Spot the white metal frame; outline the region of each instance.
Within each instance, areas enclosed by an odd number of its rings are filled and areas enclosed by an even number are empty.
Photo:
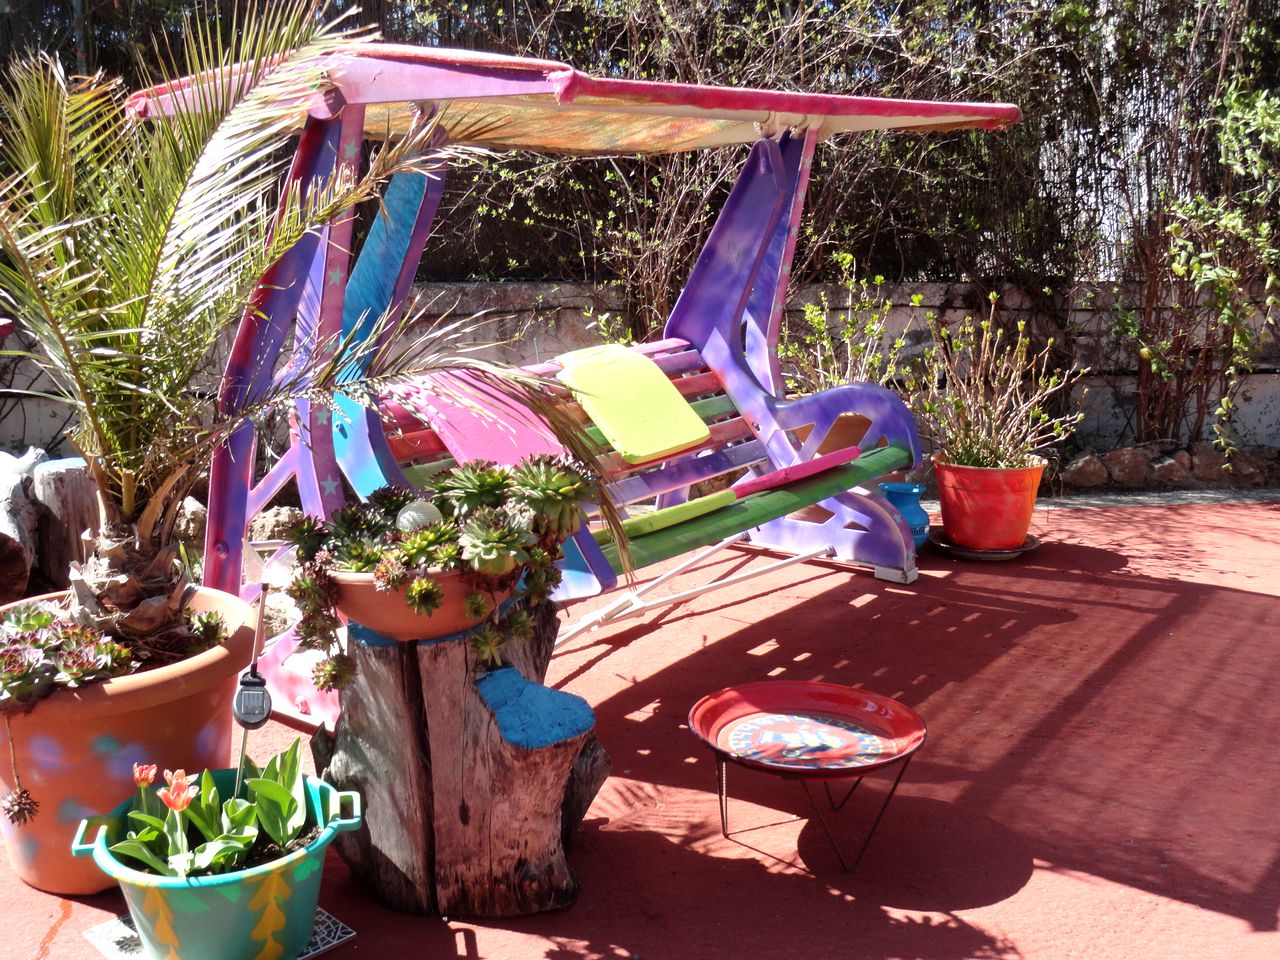
[[[714,579],[695,587],[650,599],[648,594],[669,580],[735,543],[748,540],[745,532],[730,537],[691,556],[659,576],[624,593],[606,605],[583,618],[562,631],[555,642],[558,646],[589,630],[642,615],[654,609],[696,597],[721,588],[731,586],[798,563],[821,557],[835,557],[835,548],[830,545],[799,554],[730,576]]]

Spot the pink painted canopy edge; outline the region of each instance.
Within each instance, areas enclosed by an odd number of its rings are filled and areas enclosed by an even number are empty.
[[[966,128],[1005,129],[1021,120],[1021,110],[1014,104],[924,101],[629,80],[594,77],[561,62],[474,51],[375,43],[362,48],[360,59],[440,68],[533,74],[528,79],[546,81],[545,95],[553,95],[555,103],[565,106],[590,100],[594,106],[615,105],[620,112],[642,106],[646,113],[662,115],[654,107],[672,107],[671,116],[686,115],[691,108],[707,119],[741,120],[745,112],[767,112],[817,118],[900,118],[904,123],[880,123],[875,126],[888,129],[941,130]],[[172,99],[199,81],[198,75],[170,84],[136,92],[125,102],[128,112],[143,118],[165,115],[172,110]],[[365,102],[360,89],[344,86],[339,78],[339,88],[347,102]],[[457,99],[473,97],[460,86]],[[352,76],[367,76],[362,70]]]

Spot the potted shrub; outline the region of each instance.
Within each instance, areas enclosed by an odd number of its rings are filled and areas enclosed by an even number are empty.
[[[134,765],[135,795],[104,816],[82,819],[72,844],[76,856],[89,858],[108,878],[120,884],[140,939],[151,957],[181,956],[186,960],[247,960],[267,956],[288,960],[297,956],[311,939],[326,849],[338,832],[356,829],[361,823],[361,802],[357,793],[340,792],[322,780],[302,774],[300,740],[259,769],[246,757],[241,770],[225,769],[188,776],[184,770],[164,771],[164,786],[156,781],[156,765]]]
[[[0,698],[10,763],[0,764],[1,825],[11,863],[26,882],[59,893],[92,893],[110,882],[67,851],[71,828],[92,802],[85,789],[125,792],[133,762],[159,755],[190,768],[219,767],[229,755],[232,675],[249,661],[253,614],[236,598],[190,585],[173,536],[182,503],[206,468],[213,448],[239,426],[300,392],[338,379],[334,351],[318,350],[315,368],[297,371],[231,417],[217,414],[212,363],[223,335],[251,306],[263,272],[300,238],[369,196],[394,172],[421,166],[428,127],[375,154],[364,177],[342,174],[307,184],[307,194],[282,186],[287,143],[309,93],[324,82],[324,58],[366,38],[320,26],[312,0],[294,2],[254,8],[225,41],[217,29],[191,23],[176,63],[153,50],[164,83],[196,69],[214,80],[183,95],[171,123],[141,123],[126,114],[121,84],[100,76],[69,79],[53,58],[34,56],[12,62],[0,82],[0,167],[17,172],[0,183],[0,304],[35,347],[0,351],[36,362],[52,384],[45,395],[68,403],[77,417],[69,435],[96,483],[101,521],[87,560],[71,573],[72,588],[57,615],[9,609],[0,659]],[[210,650],[214,615],[219,616],[231,641]],[[120,709],[135,716],[116,732],[105,716]]]
[[[320,689],[340,688],[353,675],[353,660],[342,651],[336,634],[339,612],[375,632],[397,641],[433,639],[468,630],[473,651],[493,664],[499,663],[506,640],[527,635],[533,626],[526,610],[509,599],[515,591],[534,602],[546,599],[559,581],[558,561],[563,543],[582,524],[581,502],[601,499],[593,471],[568,457],[536,456],[510,467],[476,460],[436,474],[425,494],[389,486],[374,493],[367,501],[342,509],[327,522],[307,518],[290,532],[301,569],[288,591],[303,613],[298,631],[302,645],[326,652],[313,678]]]
[[[980,322],[969,317],[950,327],[931,315],[928,322],[934,341],[906,382],[907,398],[923,435],[934,444],[933,465],[937,479],[944,534],[952,544],[974,550],[1011,550],[1024,546],[1045,461],[1041,454],[1048,446],[1069,436],[1082,414],[1054,412],[1050,405],[1086,372],[1081,369],[1056,369],[1051,360],[1052,341],[1034,353],[1022,321],[1011,336],[995,323],[995,294],[991,295],[991,313]]]

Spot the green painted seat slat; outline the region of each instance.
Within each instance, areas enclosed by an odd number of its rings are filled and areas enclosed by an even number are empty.
[[[630,550],[634,567],[638,569],[721,541],[726,538],[812,505],[877,478],[884,474],[911,465],[911,456],[908,450],[894,445],[864,452],[859,459],[789,485],[755,494],[713,512],[630,540]],[[621,572],[615,544],[607,543],[601,546],[603,553],[615,570]]]
[[[705,515],[735,502],[737,497],[732,490],[726,489],[696,499],[623,520],[623,530],[629,540]],[[610,542],[609,532],[603,528],[592,532],[598,543]]]

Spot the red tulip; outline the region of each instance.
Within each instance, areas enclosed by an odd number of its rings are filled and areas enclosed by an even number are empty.
[[[184,770],[180,769],[175,772],[164,770],[164,777],[169,788],[159,790],[157,794],[164,804],[174,811],[183,811],[198,793],[198,788],[192,786],[191,782],[197,778],[193,775],[187,776]]]
[[[155,779],[157,772],[157,765],[153,764],[143,764],[133,763],[133,772],[135,784],[141,789],[145,789],[151,785]]]

